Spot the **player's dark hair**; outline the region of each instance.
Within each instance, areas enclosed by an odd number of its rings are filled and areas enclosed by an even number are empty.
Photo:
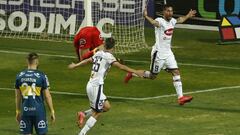
[[[172,5],[168,4],[164,4],[163,6],[163,10],[165,10],[170,7],[172,7]]]
[[[29,64],[33,64],[33,61],[39,58],[38,54],[33,52],[31,53],[29,53],[27,57],[27,59],[29,63]]]
[[[105,47],[107,50],[111,49],[115,46],[115,42],[114,38],[110,37],[111,38],[106,38],[105,41]]]

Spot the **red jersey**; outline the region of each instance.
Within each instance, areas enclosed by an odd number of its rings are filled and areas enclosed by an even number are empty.
[[[87,27],[85,27],[80,30],[74,38],[74,46],[79,49],[88,49],[92,50],[97,47],[101,45],[102,43],[103,45],[103,40],[101,36],[101,34],[97,27],[93,27],[89,26]]]

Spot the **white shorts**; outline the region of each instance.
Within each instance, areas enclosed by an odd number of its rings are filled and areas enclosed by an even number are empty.
[[[97,86],[93,85],[90,83],[88,83],[87,86],[86,91],[87,89],[87,93],[90,103],[90,107],[97,112],[102,112],[103,110],[104,103],[107,98],[106,97],[104,93],[103,92],[103,85],[99,85]]]
[[[158,74],[161,70],[162,69],[178,69],[177,63],[175,59],[175,56],[173,54],[169,56],[165,59],[163,59],[159,58],[158,51],[153,51],[151,55],[151,59],[150,72],[154,74]]]

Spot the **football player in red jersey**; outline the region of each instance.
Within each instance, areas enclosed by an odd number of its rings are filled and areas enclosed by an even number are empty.
[[[74,45],[76,53],[78,57],[78,60],[81,61],[90,57],[94,55],[96,51],[104,49],[103,40],[101,36],[101,34],[97,27],[93,26],[89,26],[82,28],[76,35],[74,38]]]

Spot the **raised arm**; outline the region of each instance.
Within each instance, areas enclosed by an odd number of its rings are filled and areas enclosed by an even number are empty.
[[[177,23],[183,23],[190,18],[194,17],[196,14],[196,10],[192,10],[192,8],[187,15],[180,17],[177,19]]]
[[[86,59],[78,63],[72,63],[68,65],[69,70],[70,69],[73,69],[83,65],[85,65],[92,62],[92,58],[87,58],[89,59]]]
[[[147,20],[154,26],[156,27],[160,27],[160,26],[159,22],[158,22],[152,18],[148,16],[147,8],[145,9],[144,10],[143,15],[146,19]]]

